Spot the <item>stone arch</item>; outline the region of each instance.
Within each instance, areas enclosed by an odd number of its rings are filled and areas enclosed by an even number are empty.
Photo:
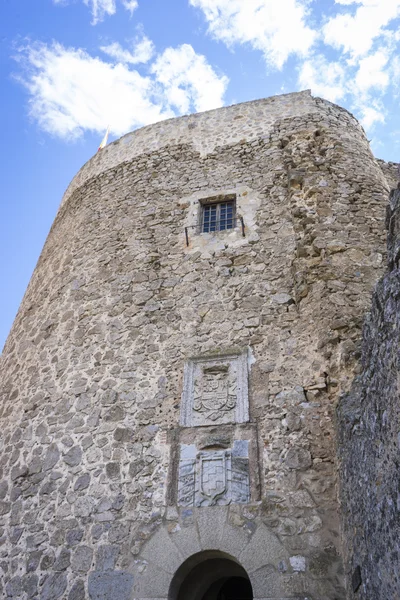
[[[216,600],[227,595],[234,585],[240,593],[234,595],[235,599],[246,600],[253,600],[252,586],[248,574],[241,564],[233,557],[225,552],[209,550],[200,552],[188,558],[179,568],[172,579],[168,595],[168,600],[184,600],[189,597],[193,600]]]
[[[288,553],[279,539],[264,523],[254,520],[249,527],[236,526],[230,516],[230,507],[217,507],[183,510],[176,518],[161,525],[146,542],[135,559],[130,569],[134,576],[133,596],[134,600],[182,600],[173,596],[177,589],[177,582],[182,582],[189,572],[204,560],[218,559],[228,559],[231,574],[246,577],[250,580],[254,600],[281,598],[287,594],[288,575],[282,573],[282,566],[289,563]],[[233,568],[232,563],[238,566]]]

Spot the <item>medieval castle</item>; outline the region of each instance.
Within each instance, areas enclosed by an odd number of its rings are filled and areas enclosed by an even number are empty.
[[[400,191],[389,191],[397,186],[396,165],[375,160],[361,126],[349,112],[305,91],[279,96],[161,122],[126,135],[94,156],[80,171],[68,187],[0,360],[1,471],[0,486],[0,596],[8,600],[396,600],[400,599],[400,418],[399,414],[400,306]]]

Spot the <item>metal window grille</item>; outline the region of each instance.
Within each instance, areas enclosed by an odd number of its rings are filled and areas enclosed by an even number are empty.
[[[201,231],[204,233],[216,232],[234,228],[236,224],[235,207],[235,200],[230,200],[230,201],[206,204],[203,205],[202,216]]]

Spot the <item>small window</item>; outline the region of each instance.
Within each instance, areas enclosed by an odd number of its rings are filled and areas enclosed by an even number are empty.
[[[236,225],[236,199],[234,195],[227,196],[216,199],[210,199],[201,203],[201,216],[200,231],[203,233],[207,233],[221,231],[229,229],[233,229]]]

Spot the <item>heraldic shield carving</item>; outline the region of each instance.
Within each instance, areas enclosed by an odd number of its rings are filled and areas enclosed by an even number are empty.
[[[236,388],[237,386],[236,379],[229,371],[229,365],[218,365],[210,367],[204,367],[200,375],[194,379],[194,397],[193,410],[197,411],[213,422],[217,421],[221,416],[221,412],[228,412],[233,410],[236,406],[237,399]]]
[[[220,358],[209,358],[203,357],[189,360],[185,365],[184,380],[181,408],[181,425],[188,427],[230,423],[241,423],[249,420],[248,409],[248,375],[247,352],[241,354],[221,356]]]
[[[218,450],[210,450],[198,451],[195,445],[181,445],[178,481],[178,504],[182,506],[195,506],[200,507],[218,505],[226,505],[232,503],[248,503],[250,498],[248,442],[243,441],[233,443],[233,448]]]
[[[209,500],[211,505],[216,503],[217,499],[225,494],[227,489],[227,472],[226,463],[227,453],[223,451],[221,452],[215,452],[201,453],[200,456],[199,466],[200,476],[200,494]]]

